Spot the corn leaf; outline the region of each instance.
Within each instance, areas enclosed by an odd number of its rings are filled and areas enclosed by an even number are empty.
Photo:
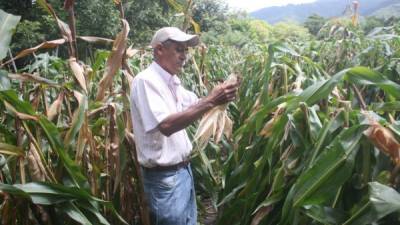
[[[96,97],[96,101],[101,101],[104,99],[106,91],[111,84],[114,77],[122,64],[122,58],[124,53],[125,53],[127,41],[128,34],[130,29],[127,21],[123,19],[122,21],[123,25],[123,29],[117,36],[114,42],[111,54],[107,61],[107,65],[104,72],[103,77],[100,81],[98,91]]]
[[[303,205],[310,204],[320,204],[332,198],[341,185],[348,179],[351,174],[356,154],[362,134],[362,133],[367,127],[358,125],[345,130],[335,139],[330,147],[328,147],[326,151],[320,155],[314,165],[300,176],[295,184],[291,189],[285,202],[282,214],[282,218],[288,218],[289,210],[293,208],[297,208]]]
[[[77,36],[77,38],[90,43],[100,43],[109,44],[114,42],[114,40],[106,38],[91,36]]]
[[[11,41],[12,33],[13,35],[14,30],[19,22],[21,16],[17,16],[10,14],[7,13],[1,9],[0,10],[0,61],[6,57],[8,48]]]
[[[76,60],[76,58],[70,58],[69,61],[69,65],[71,69],[73,72],[74,76],[83,90],[84,90],[85,94],[87,94],[86,81],[86,79],[84,75],[84,71],[82,67]]]
[[[2,154],[11,155],[20,156],[24,156],[24,153],[22,148],[12,145],[5,143],[0,143],[0,153]]]
[[[350,81],[356,84],[367,85],[372,85],[377,86],[383,89],[387,94],[391,95],[397,99],[400,99],[400,85],[392,81],[378,72],[375,71],[365,67],[357,67],[350,69],[346,74],[345,79]]]
[[[343,225],[353,225],[372,224],[387,215],[393,212],[400,210],[400,195],[397,191],[392,188],[377,182],[369,183],[370,192],[369,201],[359,207]]]
[[[34,47],[27,49],[23,50],[20,52],[13,58],[7,61],[2,65],[7,64],[18,59],[26,56],[35,52],[40,49],[45,49],[54,48],[65,43],[65,39],[56,39],[58,40],[47,41],[40,44]]]
[[[20,74],[9,73],[8,76],[11,79],[17,80],[25,82],[32,82],[36,83],[43,84],[55,87],[59,87],[60,85],[56,82],[39,76],[35,74],[24,73]]]

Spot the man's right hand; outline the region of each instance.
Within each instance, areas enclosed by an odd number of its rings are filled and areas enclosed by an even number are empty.
[[[236,98],[237,92],[239,86],[239,82],[232,84],[223,83],[216,86],[206,98],[210,101],[213,106],[216,106],[224,104],[234,100]]]

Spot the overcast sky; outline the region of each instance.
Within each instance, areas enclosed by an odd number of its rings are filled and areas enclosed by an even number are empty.
[[[254,11],[258,9],[270,6],[280,6],[290,4],[297,4],[314,2],[317,0],[225,0],[231,8],[240,9],[241,9],[245,10],[249,12]]]

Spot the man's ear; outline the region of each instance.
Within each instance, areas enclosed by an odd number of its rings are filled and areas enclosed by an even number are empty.
[[[155,50],[160,53],[162,52],[163,46],[160,42],[159,45],[158,43],[155,47]]]

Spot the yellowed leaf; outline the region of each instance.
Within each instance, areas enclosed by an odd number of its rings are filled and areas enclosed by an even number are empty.
[[[262,207],[257,211],[252,220],[251,225],[256,225],[260,224],[261,220],[266,216],[272,211],[272,207],[270,206],[265,206],[267,207]]]
[[[8,110],[15,114],[19,119],[24,120],[31,120],[38,121],[38,117],[36,116],[34,116],[22,113],[17,111],[12,105],[5,101],[4,100],[4,104],[7,110]]]
[[[277,109],[274,113],[273,117],[265,124],[263,128],[260,132],[259,134],[260,136],[269,137],[271,136],[273,129],[273,127],[275,124],[279,119],[284,111],[286,104],[284,103],[280,105],[279,105]]]
[[[20,52],[13,58],[9,60],[2,64],[3,65],[7,64],[18,59],[30,54],[37,51],[37,50],[42,49],[54,48],[65,43],[65,39],[56,39],[58,40],[47,41],[40,44],[34,47],[27,49],[23,50]]]
[[[22,157],[24,156],[24,152],[22,148],[17,146],[12,145],[5,143],[0,143],[0,153],[2,154],[9,155],[13,155],[17,156]]]
[[[72,57],[72,58],[69,59],[69,65],[71,69],[72,70],[75,77],[79,84],[85,92],[87,95],[86,79],[85,79],[83,67],[79,64],[77,63],[76,59]]]
[[[34,144],[32,143],[30,143],[30,148],[27,155],[29,171],[32,179],[34,181],[40,181],[44,182],[46,179],[46,171],[43,165],[40,157],[38,154]]]
[[[109,44],[114,42],[114,40],[106,38],[91,36],[78,36],[76,37],[87,42],[92,43],[102,43]]]
[[[199,34],[201,31],[200,25],[197,23],[191,18],[190,17],[190,22],[192,25],[196,34]]]
[[[132,45],[126,50],[126,57],[129,58],[133,57],[135,55],[141,51],[137,49],[134,49]]]
[[[107,64],[102,79],[101,79],[96,97],[96,101],[101,101],[104,99],[107,88],[111,85],[113,78],[117,72],[120,68],[122,63],[122,59],[125,52],[128,34],[130,29],[127,21],[123,19],[123,28],[121,32],[117,36],[113,44],[112,51],[107,61]]]
[[[63,99],[64,97],[64,92],[61,92],[58,96],[56,100],[52,103],[47,112],[47,116],[50,121],[53,120],[56,115],[60,113]]]
[[[34,74],[25,73],[17,74],[11,73],[7,75],[11,79],[19,80],[25,82],[32,82],[49,85],[50,86],[58,87],[59,85],[55,82],[39,76],[40,75]]]

